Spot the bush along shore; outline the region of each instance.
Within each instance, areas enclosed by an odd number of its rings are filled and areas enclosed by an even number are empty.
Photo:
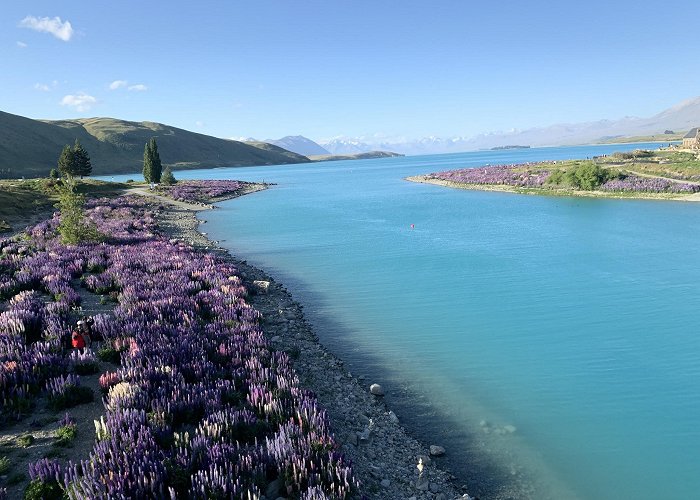
[[[687,200],[700,202],[700,161],[693,152],[666,150],[653,151],[638,150],[632,152],[622,153],[582,160],[555,161],[458,169],[411,177],[406,180],[467,189],[494,190],[533,194],[576,196]]]
[[[343,363],[325,351],[307,326],[300,308],[280,285],[244,263],[237,263],[198,233],[193,208],[180,201],[171,206],[131,196],[90,201],[86,214],[104,237],[101,242],[65,246],[57,240],[58,215],[0,243],[0,348],[2,404],[0,412],[4,428],[31,419],[33,410],[42,405],[61,412],[101,397],[83,385],[80,378],[111,361],[113,365],[98,377],[104,404],[103,416],[94,423],[74,421],[67,415],[56,434],[61,439],[88,432],[96,437],[89,455],[74,461],[46,457],[29,463],[27,498],[321,498],[460,498],[450,476],[431,463],[428,450],[405,433],[394,414],[373,394],[343,369]],[[98,295],[113,308],[95,316],[95,333],[102,339],[98,351],[66,352],[60,339],[69,332],[86,293]],[[7,496],[17,497],[17,489],[8,484]]]

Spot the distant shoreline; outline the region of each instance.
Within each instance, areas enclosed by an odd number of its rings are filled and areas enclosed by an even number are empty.
[[[670,193],[615,192],[605,191],[590,191],[567,189],[525,188],[501,184],[474,184],[460,183],[433,178],[428,175],[407,176],[405,180],[417,183],[430,184],[457,189],[498,192],[543,196],[564,197],[602,198],[613,199],[636,199],[643,200],[700,202],[700,193],[681,195]]]

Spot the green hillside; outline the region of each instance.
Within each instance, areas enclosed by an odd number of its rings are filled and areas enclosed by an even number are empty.
[[[152,137],[156,138],[162,163],[176,169],[263,165],[308,162],[308,158],[266,143],[253,144],[217,138],[153,122],[131,122],[109,118],[98,118],[52,121],[39,121],[0,111],[0,178],[37,177],[47,175],[50,169],[55,167],[62,148],[78,139],[89,152],[93,167],[93,175],[140,172],[142,165],[144,145]]]

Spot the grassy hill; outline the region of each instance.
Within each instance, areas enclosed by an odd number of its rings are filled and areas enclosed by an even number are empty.
[[[685,132],[666,134],[662,134],[639,136],[627,136],[605,137],[599,142],[605,144],[611,144],[645,142],[666,142],[681,141],[683,137],[688,131],[683,131]]]
[[[266,143],[245,143],[217,138],[153,122],[132,122],[109,118],[94,118],[56,121],[39,121],[0,111],[0,178],[37,177],[47,175],[50,169],[55,167],[61,150],[65,144],[72,144],[77,137],[89,153],[93,167],[93,175],[140,172],[142,166],[144,145],[152,137],[156,138],[162,163],[176,169],[263,165],[309,162],[308,158]]]

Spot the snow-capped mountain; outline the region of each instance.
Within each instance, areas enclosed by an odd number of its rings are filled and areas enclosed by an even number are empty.
[[[276,140],[265,140],[265,142],[275,145],[292,152],[307,156],[312,155],[327,155],[332,153],[315,142],[301,135],[296,136],[286,136]]]
[[[326,142],[321,142],[322,146],[333,154],[352,154],[377,150],[391,151],[408,155],[452,153],[510,145],[549,146],[585,144],[616,137],[627,137],[660,134],[667,130],[682,132],[700,125],[700,96],[682,102],[649,118],[626,117],[615,120],[606,120],[569,124],[560,124],[523,130],[501,131],[481,134],[471,137],[458,136],[445,138],[431,136],[413,140],[379,138],[372,136],[334,138]]]

